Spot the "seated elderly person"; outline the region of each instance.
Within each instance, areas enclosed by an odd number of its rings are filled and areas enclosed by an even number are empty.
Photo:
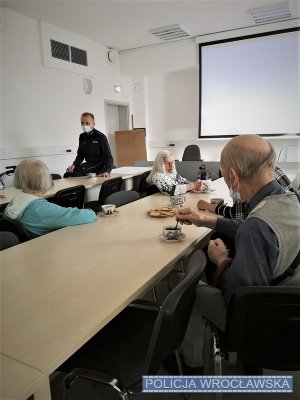
[[[243,220],[247,217],[248,211],[248,203],[244,202],[239,199],[233,199],[234,201],[233,206],[229,206],[225,204],[219,203],[216,204],[210,203],[204,200],[199,200],[196,207],[200,210],[206,210],[216,214],[224,216],[225,218],[234,219],[238,219]],[[286,190],[293,191],[292,184],[288,177],[284,173],[279,167],[275,167],[275,171],[274,172],[275,178],[280,185]]]
[[[30,237],[36,237],[67,226],[94,222],[96,219],[96,214],[91,209],[81,209],[69,207],[62,207],[49,202],[42,197],[53,186],[53,182],[50,174],[45,164],[38,160],[24,160],[17,166],[14,176],[14,186],[18,189],[22,190],[8,205],[5,210],[5,216],[10,219],[19,222],[29,233]]]
[[[206,184],[200,181],[192,182],[180,176],[176,171],[174,159],[172,153],[166,150],[163,150],[158,153],[155,159],[153,167],[150,174],[147,179],[147,183],[156,185],[159,190],[163,193],[171,196],[185,193],[192,190],[201,191],[207,188]]]

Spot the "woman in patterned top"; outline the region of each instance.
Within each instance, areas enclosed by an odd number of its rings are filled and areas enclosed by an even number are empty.
[[[203,200],[199,200],[197,204],[197,208],[201,210],[207,210],[218,215],[222,215],[226,218],[233,219],[237,219],[244,220],[247,216],[247,203],[242,201],[235,202],[232,207],[222,204],[214,204],[207,202]],[[292,185],[289,179],[279,167],[275,167],[275,178],[280,185],[286,190],[293,191]]]
[[[147,179],[147,183],[156,185],[160,192],[166,195],[174,195],[183,194],[191,190],[202,191],[207,188],[206,184],[200,181],[192,182],[180,176],[176,171],[174,159],[172,153],[166,150],[163,150],[158,153],[155,159],[153,167],[150,174]]]

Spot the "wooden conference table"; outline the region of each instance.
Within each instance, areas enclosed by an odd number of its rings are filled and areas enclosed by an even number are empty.
[[[96,222],[90,224],[68,227],[62,229],[2,251],[0,255],[1,264],[2,310],[1,323],[2,355],[16,362],[15,371],[10,369],[11,376],[3,381],[3,393],[12,393],[11,382],[17,382],[20,387],[24,380],[24,391],[20,388],[18,396],[10,398],[26,398],[30,382],[17,373],[20,364],[26,367],[28,373],[32,373],[32,385],[36,399],[50,399],[49,375],[62,363],[136,298],[141,296],[170,271],[175,262],[192,252],[210,233],[210,229],[184,225],[185,240],[174,243],[168,243],[159,238],[164,226],[176,221],[174,217],[162,218],[153,218],[145,214],[148,209],[169,205],[169,198],[159,193],[121,207],[118,214],[110,216],[99,216]],[[200,197],[209,201],[210,197],[228,197],[228,190],[222,179],[212,182],[217,190],[208,194],[188,193],[186,205],[195,206]],[[36,389],[34,383],[40,379],[40,389]]]
[[[54,186],[46,193],[44,197],[47,198],[54,196],[57,191],[74,186],[79,185],[84,185],[87,190],[86,193],[86,197],[85,201],[97,200],[100,188],[102,183],[109,178],[98,177],[94,178],[80,177],[73,177],[71,178],[66,178],[54,180]],[[143,174],[143,172],[150,170],[152,168],[144,167],[121,167],[112,170],[111,174],[111,178],[121,176],[124,182],[124,190],[130,190],[133,186],[133,182],[134,178],[138,177]],[[0,191],[0,195],[6,196],[4,198],[0,198],[0,207],[5,205],[11,201],[15,197],[19,190],[13,187],[9,187],[5,189]]]

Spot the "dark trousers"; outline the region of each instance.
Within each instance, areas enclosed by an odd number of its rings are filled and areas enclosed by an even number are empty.
[[[93,163],[91,163],[85,162],[87,163],[83,163],[80,165],[75,167],[72,173],[67,172],[64,174],[64,178],[71,177],[76,177],[85,176],[89,173],[94,173],[99,174],[103,172],[103,170],[102,168],[97,166]]]

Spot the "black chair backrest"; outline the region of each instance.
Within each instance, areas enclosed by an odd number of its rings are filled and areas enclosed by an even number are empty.
[[[149,183],[146,180],[149,175],[150,175],[151,171],[150,169],[149,171],[145,171],[141,176],[140,183],[139,182],[138,192],[141,193],[145,192],[145,189],[148,185],[149,187]]]
[[[51,173],[52,180],[62,179],[62,176],[59,174],[53,173],[52,175]]]
[[[198,145],[188,145],[185,149],[182,157],[182,161],[201,161],[201,158],[200,149]]]
[[[117,178],[112,178],[107,180],[102,183],[99,193],[98,201],[98,205],[101,206],[103,205],[107,197],[112,194],[121,190],[122,181],[122,177],[115,177]]]
[[[83,185],[78,185],[76,186],[64,189],[61,190],[56,193],[54,197],[51,201],[52,202],[63,207],[72,207],[83,208],[85,192],[85,186]]]
[[[150,170],[148,171],[147,171],[142,174],[138,190],[139,193],[141,198],[144,197],[148,196],[152,194],[160,192],[156,185],[152,184],[149,184],[146,180],[150,174],[151,170]]]
[[[112,194],[107,197],[104,204],[115,204],[117,208],[118,207],[122,206],[140,199],[140,196],[138,192],[131,190],[127,191],[119,191]]]
[[[162,360],[178,348],[184,337],[192,310],[195,298],[196,290],[196,286],[200,278],[204,271],[206,264],[206,256],[201,250],[197,250],[192,256],[186,269],[186,275],[182,282],[175,287],[169,294],[164,301],[157,317],[149,344],[146,359],[146,374],[151,375],[157,373]]]
[[[265,368],[275,370],[300,370],[300,288],[288,286],[257,286],[255,287],[244,287],[237,290],[230,300],[227,316],[225,334],[225,342],[226,348],[230,351],[237,352],[237,357],[242,361],[248,364],[261,368]]]
[[[21,223],[15,220],[9,219],[3,212],[0,217],[0,231],[3,232],[10,232],[17,237],[17,238],[20,244],[21,243],[31,239],[30,233],[23,227]]]

